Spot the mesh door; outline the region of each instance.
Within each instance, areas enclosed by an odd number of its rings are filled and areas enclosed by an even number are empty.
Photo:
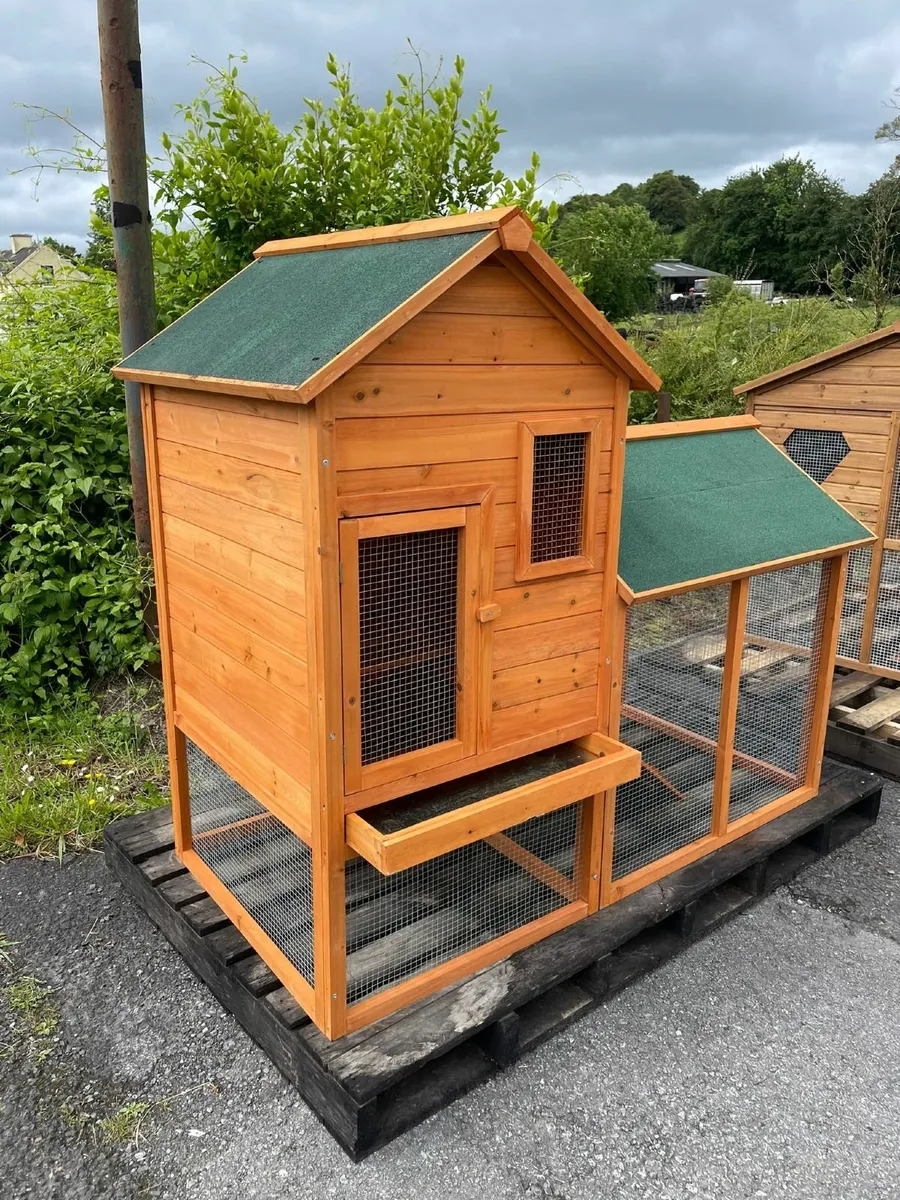
[[[859,660],[862,632],[868,592],[872,550],[870,546],[852,550],[849,555],[837,648],[838,657]]]
[[[546,435],[535,435],[533,449],[532,523],[531,555],[532,564],[580,556],[583,550],[584,493],[588,434],[571,432]]]
[[[892,670],[900,670],[900,551],[884,549],[883,553],[871,650],[869,658],[872,664]]]
[[[638,779],[617,788],[612,877],[617,880],[711,833],[720,701],[730,587],[726,585],[632,606],[629,610],[620,739],[642,753],[642,771]]]
[[[186,739],[192,848],[309,983],[314,987],[314,955],[311,851],[307,845],[272,815],[191,741]]]
[[[803,785],[805,775],[815,679],[824,610],[824,588],[827,572],[821,561],[758,576],[750,580],[746,626],[738,698],[729,815],[731,821],[760,808]]]
[[[359,539],[360,694],[361,760],[363,766],[453,739],[456,735],[459,529],[452,528]]]
[[[347,939],[347,997],[350,1004],[474,949],[564,907],[579,898],[575,876],[581,859],[582,802],[578,802],[552,813],[536,817],[489,838],[461,848],[391,876],[383,876],[362,858],[346,865]]]

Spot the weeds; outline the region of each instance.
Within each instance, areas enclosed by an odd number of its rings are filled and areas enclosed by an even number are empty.
[[[17,1016],[31,1040],[35,1057],[39,1063],[47,1059],[53,1048],[51,1040],[58,1030],[60,1017],[59,1009],[53,998],[54,990],[33,976],[24,976],[2,989],[2,994],[12,1012]],[[5,1049],[12,1051],[11,1045]]]
[[[97,1121],[97,1128],[109,1141],[136,1145],[141,1135],[142,1126],[153,1105],[147,1101],[134,1101],[124,1104],[114,1115]]]
[[[112,711],[103,710],[107,697],[74,699],[67,708],[45,715],[23,719],[20,713],[0,707],[0,857],[30,854],[61,857],[68,850],[86,849],[95,843],[110,820],[161,805],[165,762],[156,730],[160,705],[157,687],[131,682],[115,697]]]

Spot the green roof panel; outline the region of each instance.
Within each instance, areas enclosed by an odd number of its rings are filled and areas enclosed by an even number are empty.
[[[633,592],[639,593],[743,569],[868,538],[870,533],[759,432],[749,427],[730,430],[632,440],[627,443],[619,563],[619,574]]]
[[[299,386],[487,235],[483,230],[412,240],[264,257],[251,264],[210,296],[123,361],[128,368],[245,381]]]

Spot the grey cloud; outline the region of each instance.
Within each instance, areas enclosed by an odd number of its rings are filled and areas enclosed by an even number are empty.
[[[724,5],[718,0],[639,0],[629,5],[583,0],[553,7],[522,0],[514,7],[491,0],[460,0],[444,5],[381,0],[333,0],[329,3],[270,0],[143,0],[141,17],[148,136],[153,149],[162,129],[178,127],[172,106],[196,94],[204,76],[191,54],[222,64],[229,52],[249,52],[244,83],[284,126],[300,118],[304,96],[328,92],[322,64],[329,49],[351,64],[363,100],[374,104],[409,61],[403,54],[406,36],[432,56],[463,54],[471,93],[493,82],[495,102],[508,129],[501,158],[507,170],[518,170],[533,147],[541,153],[545,175],[572,174],[587,189],[640,178],[667,167],[692,174],[710,186],[737,169],[800,147],[854,189],[861,189],[891,160],[889,150],[872,145],[872,131],[884,116],[882,104],[900,80],[900,13],[894,0],[751,0]],[[73,240],[84,227],[91,181],[45,176],[34,205],[29,184],[5,172],[23,164],[24,119],[14,100],[70,111],[73,121],[97,135],[101,127],[94,6],[84,0],[45,0],[35,21],[33,0],[5,0],[0,48],[0,235],[14,227]],[[57,143],[62,133],[44,130]]]

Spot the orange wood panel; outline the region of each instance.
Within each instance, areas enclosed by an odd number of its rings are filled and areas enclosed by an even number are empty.
[[[200,391],[157,385],[153,390],[155,398],[164,402],[178,404],[188,404],[196,407],[221,411],[269,420],[277,420],[293,425],[295,432],[298,426],[299,407],[282,402],[262,399],[243,398],[222,393]],[[292,436],[282,430],[286,438]]]
[[[167,556],[167,569],[171,586],[178,588],[202,604],[215,608],[229,619],[297,657],[306,659],[307,626],[305,617],[233,582],[217,575],[198,564],[172,553]]]
[[[431,303],[427,311],[431,313],[443,312],[451,313],[546,317],[547,309],[534,294],[516,279],[494,257],[475,268],[466,276]]]
[[[592,612],[581,616],[566,617],[534,625],[497,632],[494,636],[493,667],[495,671],[527,663],[539,662],[566,654],[595,649],[598,642],[598,626],[602,619],[598,613]]]
[[[292,566],[303,563],[304,528],[300,523],[186,483],[164,478],[160,480],[160,490],[163,512],[252,549],[261,550],[269,557]]]
[[[508,364],[596,364],[596,358],[557,321],[547,313],[541,316],[503,316],[425,311],[414,318],[373,352],[366,361],[370,364],[447,365]]]
[[[402,491],[418,487],[447,487],[489,485],[494,488],[495,502],[500,503],[513,503],[516,497],[516,458],[502,459],[444,463],[428,463],[398,468],[394,467],[341,471],[337,473],[338,491],[340,496],[360,495]]]
[[[302,569],[302,561],[295,567],[277,561],[261,551],[235,542],[170,515],[164,515],[163,522],[167,549],[273,602],[300,614],[305,611],[305,579]]]
[[[495,592],[493,598],[502,608],[494,623],[496,631],[537,624],[553,620],[559,617],[597,611],[601,608],[603,595],[603,573],[594,571],[583,575],[574,575],[545,580],[538,580]]]
[[[596,727],[597,713],[597,691],[593,689],[530,700],[525,703],[494,711],[491,723],[491,735],[492,745],[497,746],[521,740],[540,729],[563,729],[580,721],[592,721]]]
[[[299,439],[295,423],[292,436],[286,436],[284,422],[218,409],[201,407],[156,399],[158,437],[170,442],[288,471],[299,472]]]
[[[513,544],[497,545],[495,556],[495,576],[494,585],[496,590],[514,588],[518,586],[515,576],[515,548]],[[596,534],[594,546],[594,561],[599,564],[601,573],[605,558],[606,531]],[[608,507],[608,500],[601,495],[599,502],[599,506],[602,512]]]
[[[158,444],[159,469],[161,476],[180,481],[276,515],[299,521],[302,513],[302,485],[298,474],[246,460],[161,440]]]
[[[850,387],[824,382],[814,382],[804,379],[783,384],[775,391],[767,393],[770,402],[777,396],[779,405],[797,405],[805,408],[835,411],[851,408],[856,413],[890,412],[900,407],[900,396],[896,388],[886,385],[866,385]]]
[[[597,686],[599,665],[599,650],[588,650],[494,672],[492,690],[493,708],[499,709],[525,703],[531,700]]]
[[[429,415],[436,418],[444,414],[491,414],[612,408],[614,400],[614,374],[602,365],[512,365],[508,364],[443,366],[376,364],[364,363],[347,373],[329,389],[337,416],[344,418]]]

